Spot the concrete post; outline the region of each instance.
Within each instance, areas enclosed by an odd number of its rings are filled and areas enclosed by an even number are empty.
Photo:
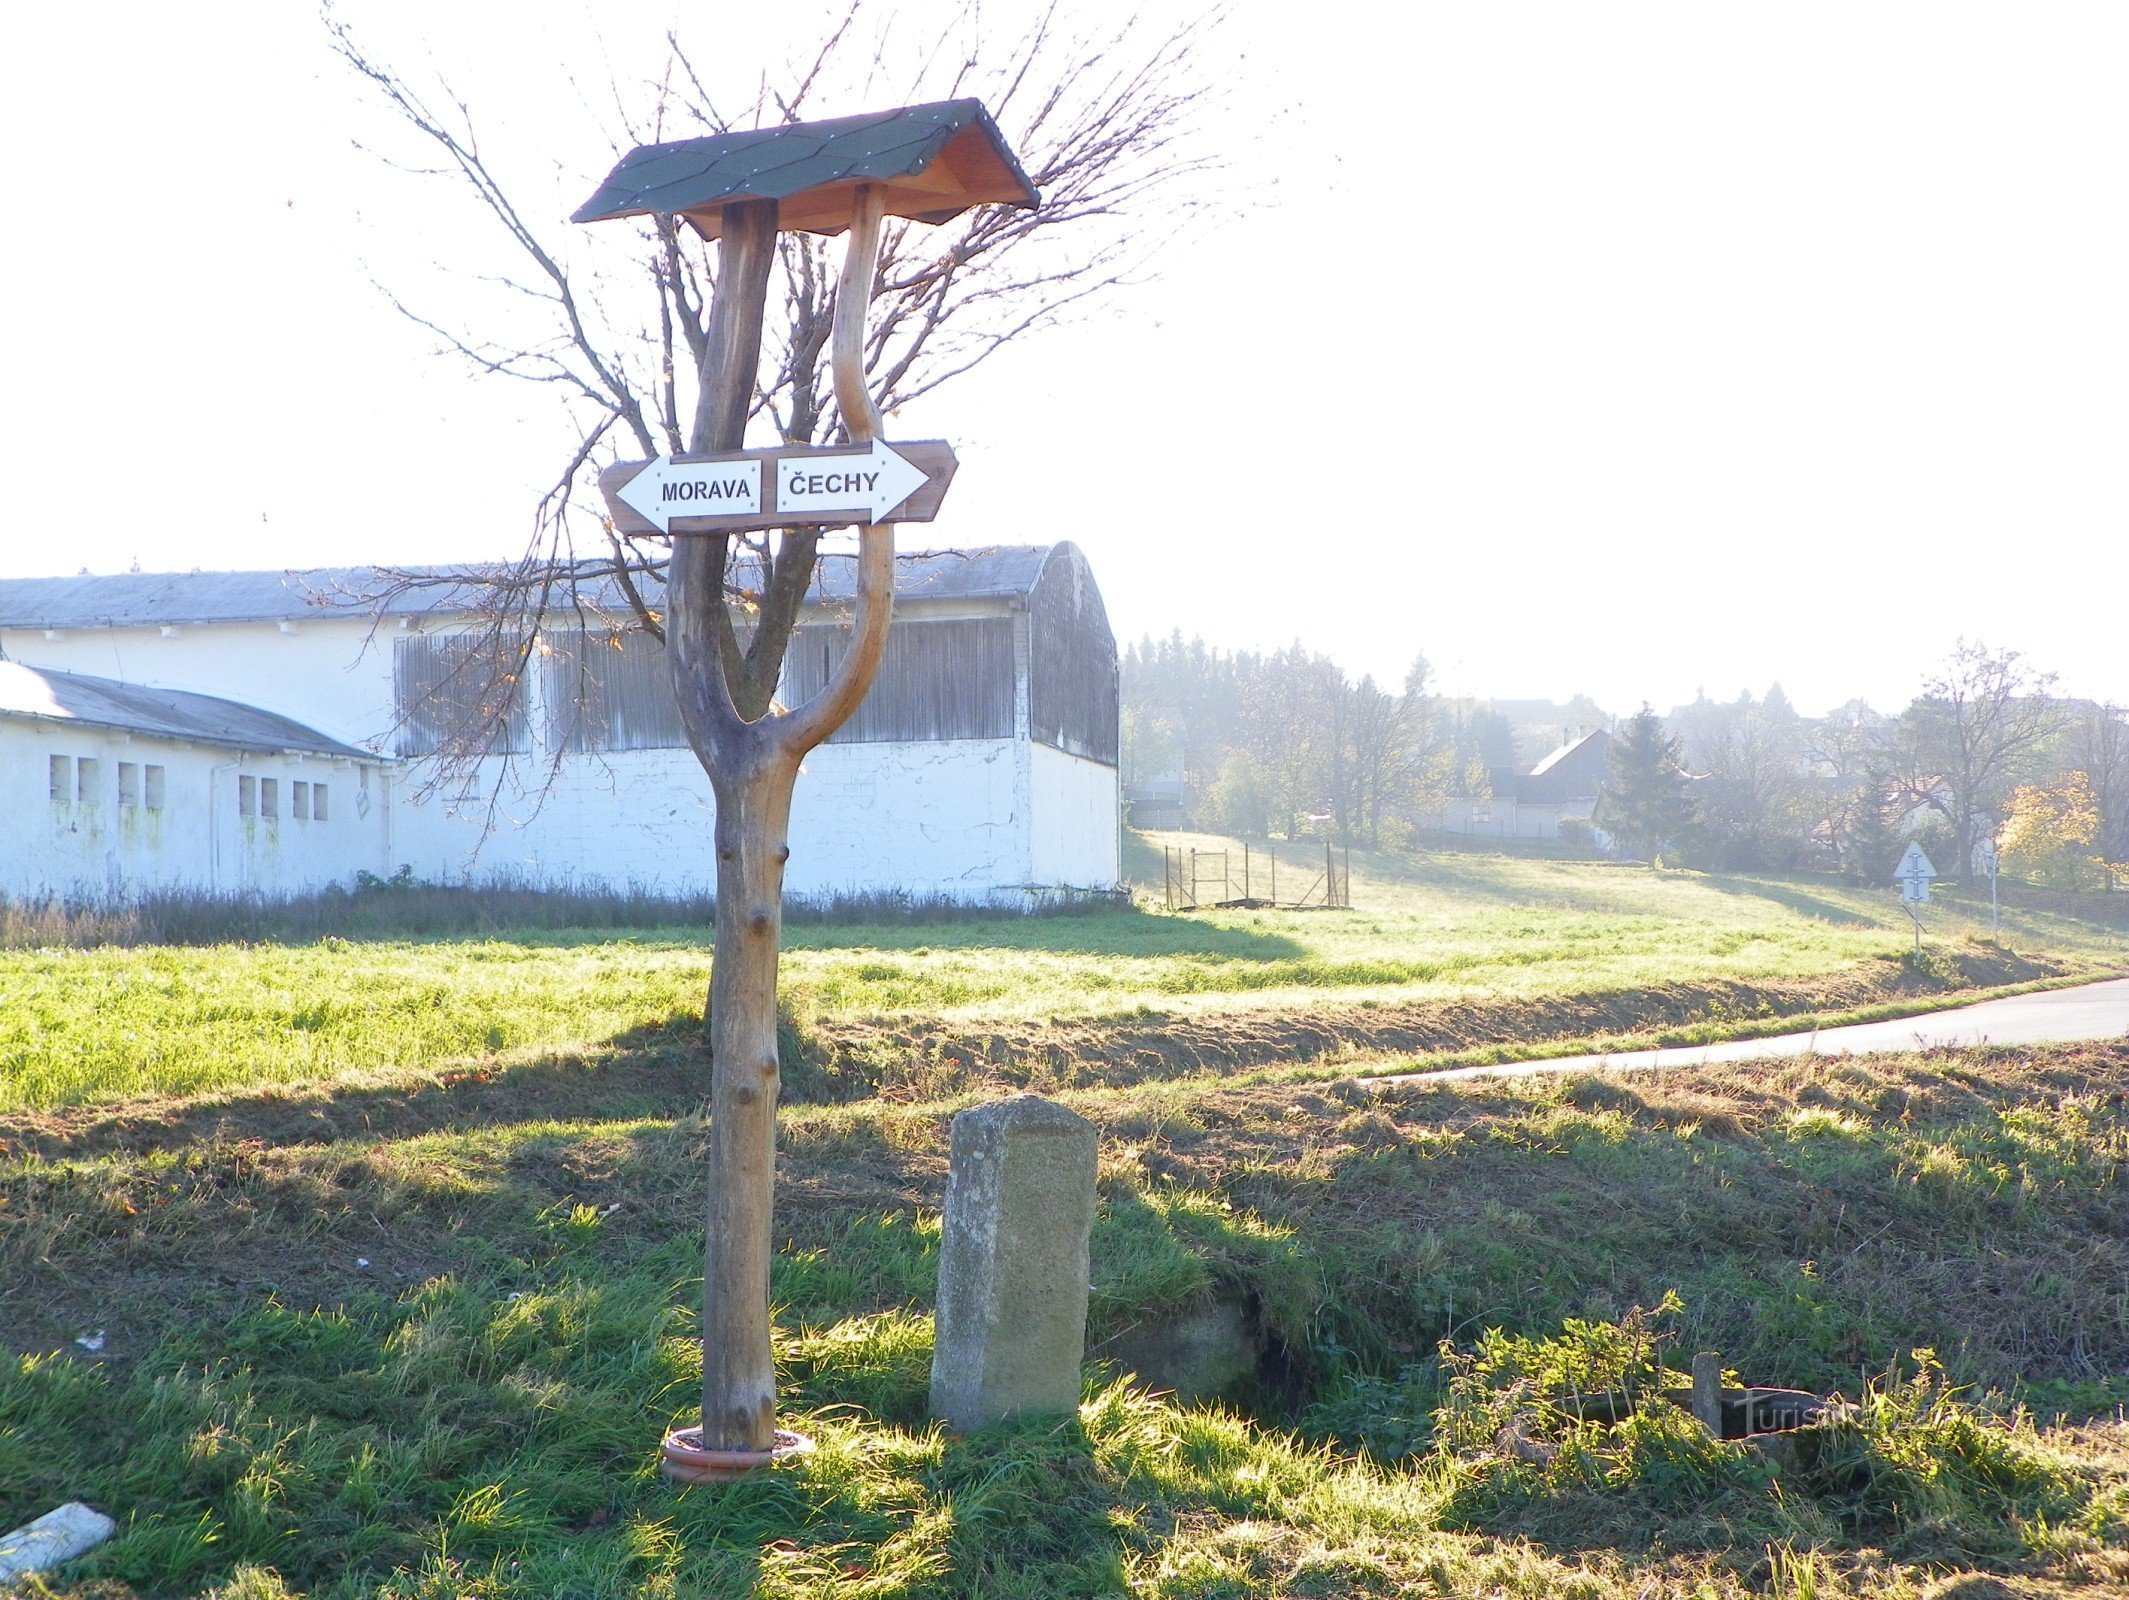
[[[1039,1096],[1023,1095],[960,1113],[951,1126],[951,1161],[942,1237],[930,1410],[961,1433],[1016,1414],[1071,1412],[1079,1401],[1089,1287],[1089,1238],[1095,1205],[1096,1129],[1088,1120]]]

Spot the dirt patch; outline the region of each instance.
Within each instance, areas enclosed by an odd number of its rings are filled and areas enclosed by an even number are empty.
[[[2046,980],[2069,972],[2063,963],[1980,946],[1932,954],[1927,964],[1886,957],[1807,981],[1703,982],[1567,996],[1242,1011],[1195,1017],[1155,1016],[974,1028],[919,1019],[835,1021],[785,1029],[783,1097],[795,1104],[827,1104],[881,1098],[909,1104],[994,1089],[1052,1091],[1226,1074],[1258,1067],[1444,1053],[1498,1046],[1620,1037],[1684,1026],[1803,1016]],[[532,1122],[676,1117],[700,1108],[709,1090],[707,1041],[693,1028],[658,1027],[621,1041],[609,1052],[321,1086],[284,1086],[241,1095],[0,1115],[0,1157],[21,1152],[48,1159],[181,1148],[203,1142],[331,1143]]]

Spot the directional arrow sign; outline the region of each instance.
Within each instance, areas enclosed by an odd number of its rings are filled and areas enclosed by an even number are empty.
[[[1929,885],[1938,875],[1919,843],[1911,842],[1894,872],[1894,881],[1901,889],[1903,901],[1913,904],[1926,903],[1929,897]]]
[[[880,522],[928,480],[925,473],[882,441],[875,439],[866,454],[781,458],[776,463],[776,503],[779,514],[803,513],[835,514],[846,518],[861,513],[863,521]]]
[[[755,459],[683,462],[661,455],[616,491],[619,497],[663,533],[670,531],[670,520],[676,516],[712,514],[758,514],[761,509],[761,463]]]
[[[600,472],[600,483],[616,530],[626,535],[722,533],[788,527],[933,520],[958,465],[951,447],[937,440],[891,444],[876,440],[866,447],[793,447],[614,464]]]

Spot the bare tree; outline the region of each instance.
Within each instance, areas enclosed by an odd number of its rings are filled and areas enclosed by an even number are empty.
[[[1380,847],[1383,817],[1399,808],[1437,810],[1448,779],[1448,760],[1435,742],[1436,700],[1427,690],[1432,668],[1423,655],[1414,659],[1400,695],[1382,690],[1369,675],[1343,692],[1349,708],[1341,720],[1348,752],[1342,770],[1344,789],[1333,794],[1333,810],[1345,842],[1358,832],[1370,847]]]
[[[1894,739],[1895,775],[1909,804],[1934,808],[1952,825],[1957,859],[1947,873],[1963,880],[1971,869],[1973,844],[1985,827],[1991,827],[2027,763],[2059,725],[2059,710],[2052,696],[2054,675],[2035,671],[2017,651],[1992,652],[1982,642],[1961,640],[1940,670],[1925,682],[1922,695],[1900,716]]]
[[[669,36],[663,73],[637,91],[617,91],[616,148],[802,119],[858,94],[866,107],[970,96],[985,101],[1042,197],[1030,210],[982,207],[937,228],[888,219],[862,340],[872,398],[885,414],[920,399],[1146,270],[1155,249],[1206,208],[1201,181],[1214,164],[1193,138],[1210,88],[1195,62],[1213,15],[1154,32],[1133,25],[1105,35],[1076,30],[1053,5],[1015,37],[993,44],[974,0],[951,5],[914,55],[902,49],[883,2],[849,0],[807,52],[727,102],[680,36]],[[493,282],[515,304],[497,318],[520,332],[495,337],[448,325],[391,290],[393,303],[478,374],[541,386],[556,399],[576,437],[532,511],[528,542],[515,560],[442,572],[383,569],[373,601],[433,585],[479,597],[469,614],[485,646],[467,652],[457,702],[488,709],[510,702],[542,633],[638,627],[662,643],[672,607],[666,550],[619,537],[589,488],[600,465],[619,454],[699,453],[711,448],[725,374],[711,373],[716,255],[681,219],[666,215],[588,235],[550,226],[518,203],[479,136],[473,111],[444,84],[425,91],[373,53],[328,9],[331,42],[428,154],[427,172],[458,187],[519,265]],[[746,423],[767,424],[785,444],[837,443],[852,432],[828,370],[837,281],[829,238],[786,232],[774,242],[761,369],[738,376]],[[789,638],[816,579],[819,529],[707,540],[709,566],[694,589],[738,714],[752,721],[771,708]],[[455,781],[495,753],[491,728],[470,717],[435,753],[437,774]],[[528,304],[539,331],[522,332]]]
[[[1812,826],[1812,788],[1803,721],[1780,699],[1755,700],[1748,692],[1732,704],[1701,706],[1684,743],[1685,761],[1702,778],[1694,790],[1700,814],[1699,847],[1712,865],[1726,869],[1792,870],[1808,847]]]
[[[798,527],[755,540],[714,535],[677,539],[660,575],[603,523],[604,564],[586,573],[574,550],[571,515],[580,478],[616,431],[645,453],[711,454],[740,448],[751,416],[768,415],[787,444],[879,439],[883,409],[919,396],[1124,275],[1137,234],[1114,225],[1154,188],[1191,166],[1166,150],[1195,95],[1177,85],[1188,29],[1131,62],[1103,49],[1058,49],[1054,13],[1044,16],[983,90],[995,110],[1017,121],[1021,152],[1043,197],[1031,210],[974,209],[939,237],[884,222],[885,186],[858,184],[841,276],[832,275],[823,241],[780,233],[778,201],[746,198],[722,206],[714,260],[674,215],[657,216],[636,232],[658,317],[655,333],[611,344],[561,255],[524,221],[482,156],[463,105],[441,117],[333,24],[341,54],[430,142],[535,268],[524,290],[552,309],[556,337],[545,347],[499,351],[453,335],[450,344],[486,372],[554,385],[583,419],[579,443],[535,516],[531,548],[499,581],[488,627],[504,677],[523,673],[527,649],[558,604],[582,617],[586,577],[609,583],[666,648],[681,724],[715,791],[716,936],[709,1009],[712,1069],[701,1429],[666,1440],[666,1469],[687,1477],[741,1457],[766,1461],[778,1443],[768,1306],[778,1062],[775,1004],[789,813],[799,762],[856,709],[883,654],[893,595],[893,525],[860,528],[854,632],[827,686],[798,707],[773,704],[787,646],[814,577],[821,533]],[[855,4],[790,84],[760,91],[746,121],[799,120],[853,34]],[[669,136],[669,118],[713,134],[729,128],[678,42],[647,133]],[[984,77],[974,48],[952,62],[932,98],[963,98]],[[1045,248],[1069,224],[1081,244],[1065,252]],[[781,282],[780,317],[766,318],[772,283]],[[663,575],[662,606],[645,581]]]
[[[1808,728],[1808,755],[1814,770],[1817,798],[1811,831],[1849,879],[1873,883],[1892,870],[1890,848],[1897,834],[1886,812],[1893,785],[1889,777],[1895,722],[1857,698],[1837,708]]]

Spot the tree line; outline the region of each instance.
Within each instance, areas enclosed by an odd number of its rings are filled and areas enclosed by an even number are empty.
[[[1402,684],[1391,690],[1365,674],[1355,681],[1330,658],[1296,644],[1273,653],[1226,652],[1178,634],[1129,645],[1121,663],[1121,738],[1123,778],[1129,792],[1166,798],[1172,784],[1185,821],[1239,835],[1297,837],[1306,831],[1369,847],[1404,840],[1412,817],[1452,784],[1456,757],[1453,742],[1444,743],[1443,701],[1430,689],[1431,669],[1423,656],[1415,658]]]
[[[1595,818],[1565,820],[1564,833],[1638,858],[1720,870],[1841,872],[1859,881],[1883,881],[1910,839],[1919,840],[1946,877],[1966,877],[1982,840],[1996,845],[2006,871],[2055,888],[2113,887],[2129,879],[2129,707],[2059,696],[2054,678],[2017,652],[1961,640],[1901,711],[1881,712],[1858,698],[1818,718],[1799,713],[1776,684],[1766,693],[1614,718],[1581,696],[1560,710],[1583,730],[1606,727],[1613,739]],[[1178,634],[1131,644],[1122,658],[1124,779],[1130,793],[1166,803],[1174,820],[1246,836],[1316,832],[1340,842],[1373,846],[1421,843],[1448,798],[1488,799],[1504,769],[1528,769],[1517,726],[1494,706],[1438,693],[1423,655],[1394,690],[1347,674],[1328,657],[1297,644],[1273,653],[1226,652]]]

